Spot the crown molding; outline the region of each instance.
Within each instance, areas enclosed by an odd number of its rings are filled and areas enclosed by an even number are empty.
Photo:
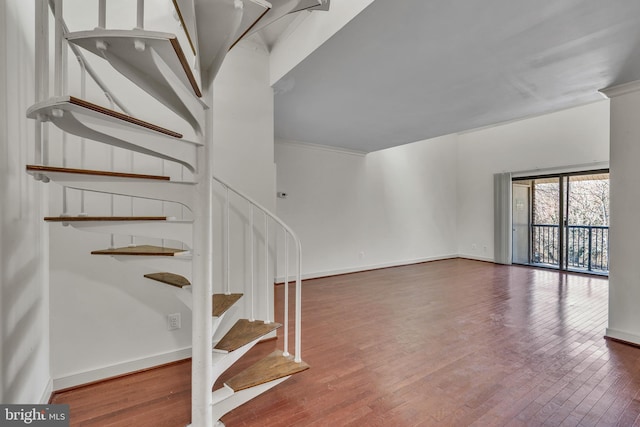
[[[306,149],[324,151],[357,156],[364,157],[366,153],[360,151],[337,147],[311,143],[297,141],[281,140],[276,139],[275,144],[278,145],[294,147]]]
[[[640,91],[640,80],[636,80],[638,81],[634,81],[618,85],[609,87],[600,90],[598,91],[602,93],[609,98],[612,98],[631,93]]]

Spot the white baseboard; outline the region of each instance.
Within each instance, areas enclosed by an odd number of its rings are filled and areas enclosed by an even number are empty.
[[[51,378],[50,377],[41,396],[39,404],[48,404],[52,394],[53,390],[53,379]]]
[[[109,378],[153,367],[164,364],[189,358],[193,354],[190,347],[169,352],[158,354],[138,359],[131,360],[116,364],[86,371],[66,375],[53,379],[52,390],[60,390]]]
[[[492,258],[478,256],[474,255],[462,254],[458,254],[457,257],[460,258],[482,261],[486,262],[495,263],[495,260]]]
[[[640,345],[640,335],[619,330],[611,328],[607,328],[605,333],[607,337],[620,340],[636,345]]]
[[[385,263],[367,265],[348,268],[315,272],[302,274],[302,278],[303,280],[334,276],[339,275],[367,271],[385,268],[402,266],[416,264],[424,262],[434,261],[457,258],[460,256],[456,254],[449,254],[451,255],[446,255],[431,257],[420,258],[416,259],[396,261]],[[284,283],[284,278],[282,277],[276,277],[276,283]]]

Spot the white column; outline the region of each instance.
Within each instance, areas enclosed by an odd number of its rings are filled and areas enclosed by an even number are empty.
[[[640,193],[637,188],[640,181],[640,121],[637,116],[640,109],[640,81],[626,84],[602,90],[611,100],[610,109],[610,244],[609,324],[606,332],[606,336],[636,344],[640,344],[640,266],[638,259],[638,243],[640,239],[640,228],[638,224],[640,209]]]
[[[201,152],[198,157],[198,166],[195,204],[193,208],[194,222],[193,231],[194,235],[193,256],[193,272],[192,289],[193,293],[192,328],[192,427],[211,427],[213,423],[211,379],[212,375],[212,324],[211,320],[212,306],[212,289],[213,273],[212,269],[213,255],[213,202],[212,198],[213,172],[213,109],[208,109],[206,113],[204,140],[204,146],[200,148]],[[205,102],[209,105],[213,105],[213,89],[211,84],[205,91]]]

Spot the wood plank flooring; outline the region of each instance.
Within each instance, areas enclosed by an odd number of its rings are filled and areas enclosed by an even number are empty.
[[[640,426],[640,349],[603,339],[607,318],[608,279],[520,267],[509,267],[467,260],[454,259],[306,281],[303,285],[303,359],[312,367],[223,417],[226,426],[578,426]],[[189,362],[185,362],[55,395],[54,403],[71,404],[71,426],[185,426],[189,421]],[[274,350],[276,341],[260,344],[224,374],[216,386]],[[276,286],[276,304],[281,308],[284,286]]]

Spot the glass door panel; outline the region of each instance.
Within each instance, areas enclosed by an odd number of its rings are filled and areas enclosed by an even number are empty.
[[[566,269],[576,271],[584,271],[602,273],[608,273],[609,213],[609,174],[604,172],[599,174],[575,175],[567,177],[566,247]]]
[[[531,234],[532,238],[532,263],[545,265],[559,267],[560,263],[560,247],[561,243],[560,228],[560,181],[558,177],[553,178],[548,178],[532,180],[532,218]]]
[[[512,258],[514,263],[523,264],[528,264],[530,261],[530,240],[529,236],[530,224],[530,184],[526,183],[513,183],[512,190],[512,218],[513,224],[512,228],[513,250]]]

